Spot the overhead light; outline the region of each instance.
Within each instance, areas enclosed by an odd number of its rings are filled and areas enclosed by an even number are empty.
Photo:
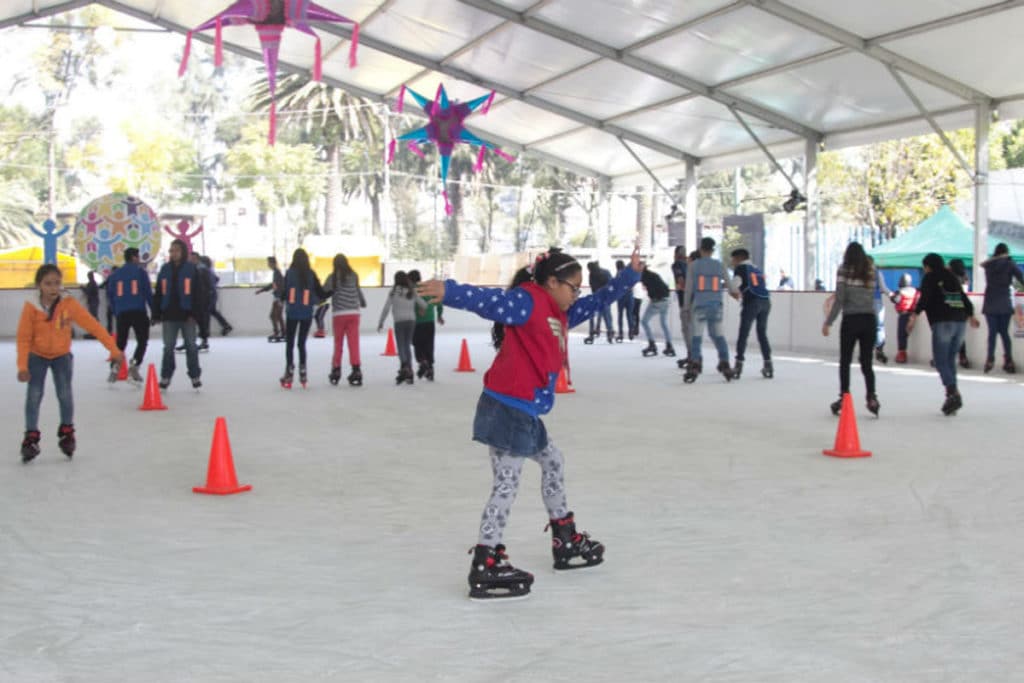
[[[792,213],[803,205],[806,205],[807,200],[805,196],[796,189],[794,188],[791,192],[788,199],[781,206],[786,213]]]

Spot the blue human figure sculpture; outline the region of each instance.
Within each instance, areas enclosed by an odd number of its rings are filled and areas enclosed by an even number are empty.
[[[51,219],[46,219],[43,224],[43,231],[38,230],[33,224],[29,226],[32,232],[43,239],[44,243],[44,263],[57,265],[57,248],[58,238],[69,231],[70,226],[66,225],[58,233],[56,230],[56,222]]]
[[[100,230],[94,241],[97,245],[97,260],[102,262],[104,258],[109,259],[110,263],[114,263],[113,245],[123,240],[123,236],[119,234],[110,238],[111,232],[109,229],[105,228]]]

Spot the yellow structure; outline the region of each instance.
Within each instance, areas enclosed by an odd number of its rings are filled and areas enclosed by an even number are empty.
[[[348,263],[358,275],[360,286],[369,287],[381,287],[381,261],[379,256],[347,256]],[[333,270],[333,256],[327,257],[311,256],[311,266],[323,283]]]
[[[44,251],[42,246],[32,246],[0,251],[0,288],[21,288],[34,286],[34,277],[39,266],[43,264]],[[59,267],[62,272],[65,285],[77,283],[77,258],[59,251],[57,257]]]

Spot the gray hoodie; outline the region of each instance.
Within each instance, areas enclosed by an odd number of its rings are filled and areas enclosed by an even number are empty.
[[[404,287],[396,286],[390,291],[381,314],[378,327],[383,327],[389,312],[392,312],[394,322],[416,322],[417,309],[422,312],[426,310],[428,304],[417,294],[409,297],[409,290]]]

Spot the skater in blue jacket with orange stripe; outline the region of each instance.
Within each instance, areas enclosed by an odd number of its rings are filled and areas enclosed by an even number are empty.
[[[294,378],[294,348],[297,336],[299,356],[299,368],[300,382],[305,389],[307,385],[307,355],[306,342],[311,327],[315,307],[326,295],[317,276],[311,267],[308,253],[299,247],[293,254],[292,262],[284,277],[284,300],[286,311],[286,371],[280,380],[282,387],[290,389]]]
[[[197,323],[204,313],[203,308],[206,301],[205,284],[194,265],[188,262],[188,247],[184,241],[175,239],[169,249],[170,260],[159,270],[152,308],[154,322],[162,322],[164,344],[160,385],[162,389],[168,388],[176,368],[174,352],[179,330],[185,343],[187,369],[193,388],[199,389],[202,385],[200,378],[201,374],[196,343]]]
[[[732,297],[741,301],[740,325],[736,345],[735,365],[732,371],[733,379],[739,379],[742,373],[748,336],[754,325],[763,360],[762,375],[769,379],[773,377],[773,369],[770,344],[767,335],[767,323],[771,308],[770,296],[766,283],[764,273],[750,261],[750,255],[748,249],[741,248],[731,251],[731,264],[733,269],[732,288]]]

